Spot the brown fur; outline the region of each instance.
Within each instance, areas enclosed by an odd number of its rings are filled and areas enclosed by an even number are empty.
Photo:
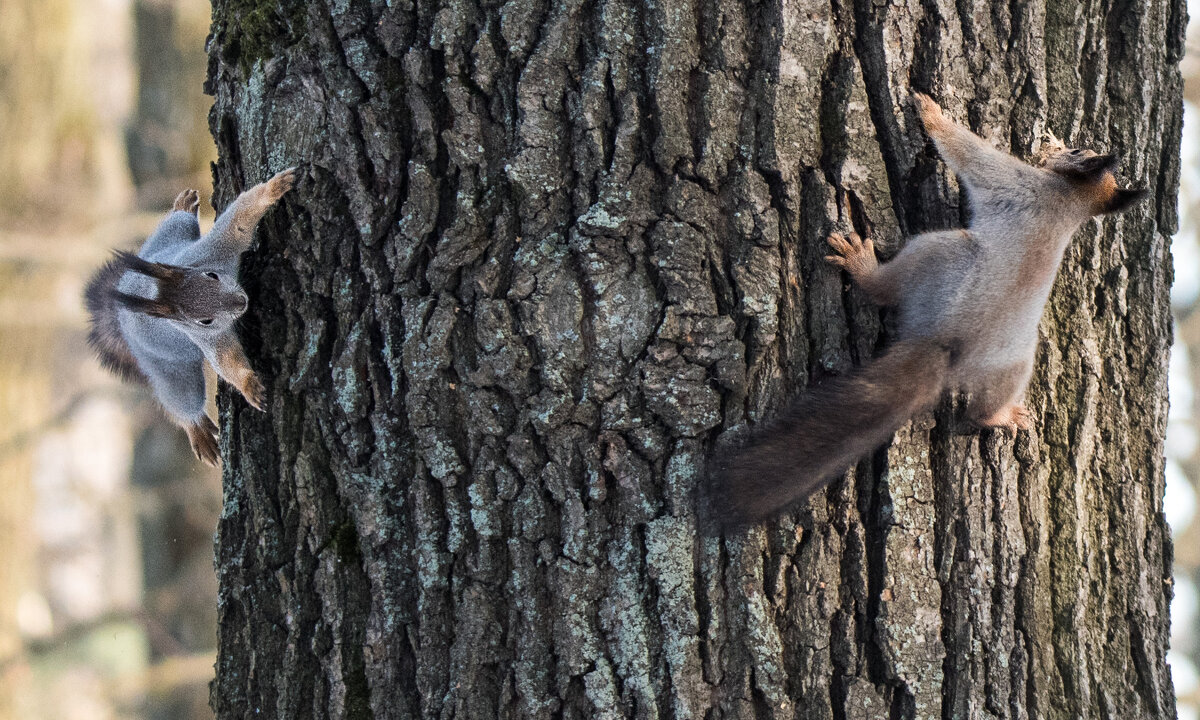
[[[234,385],[252,407],[260,411],[264,409],[264,388],[256,373],[252,369],[241,345],[235,341],[218,347],[215,354],[216,370]]]
[[[1088,188],[1088,193],[1091,197],[1093,206],[1096,208],[1096,213],[1099,214],[1108,206],[1116,195],[1118,187],[1115,177],[1110,173],[1106,173],[1099,181],[1091,184]]]

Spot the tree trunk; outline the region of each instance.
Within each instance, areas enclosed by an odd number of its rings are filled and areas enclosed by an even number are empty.
[[[280,168],[300,164],[304,180],[266,220],[242,271],[253,300],[244,338],[271,396],[265,415],[222,392],[225,507],[219,530],[220,649],[212,700],[219,717],[466,718],[1167,718],[1176,712],[1166,656],[1171,548],[1162,509],[1171,232],[1175,231],[1184,5],[1178,0],[998,3],[933,1],[901,3],[520,0],[413,7],[405,3],[215,0],[210,72],[219,206]],[[908,106],[910,87],[932,92],[952,116],[1016,155],[1030,156],[1045,129],[1073,144],[1118,152],[1129,183],[1149,186],[1153,198],[1127,214],[1086,225],[1073,240],[1046,316],[1029,405],[1038,419],[1034,433],[953,435],[947,407],[913,421],[883,450],[786,518],[723,539],[698,536],[690,494],[713,444],[770,415],[808,382],[861,364],[886,343],[888,318],[821,261],[830,230],[870,231],[886,258],[913,232],[962,225],[966,204]]]

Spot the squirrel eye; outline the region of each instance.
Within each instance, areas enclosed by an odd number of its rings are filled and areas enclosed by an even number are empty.
[[[200,325],[205,326],[209,326],[214,322],[213,318],[207,318],[203,319],[197,319],[195,322]]]
[[[214,280],[218,280],[219,279],[218,275],[214,272],[209,271],[211,272],[205,272],[204,275]]]

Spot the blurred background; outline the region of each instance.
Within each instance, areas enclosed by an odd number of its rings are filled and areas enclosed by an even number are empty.
[[[1200,720],[1200,540],[1197,493],[1200,488],[1200,391],[1200,21],[1200,0],[1188,0],[1190,22],[1187,34],[1187,52],[1182,67],[1185,83],[1185,96],[1180,193],[1179,197],[1180,229],[1172,243],[1175,276],[1171,296],[1176,325],[1169,380],[1171,406],[1167,431],[1167,478],[1164,508],[1175,542],[1174,595],[1171,607],[1172,637],[1168,657],[1177,694],[1180,720]]]
[[[135,249],[185,187],[198,188],[211,223],[209,163],[216,158],[206,123],[210,99],[203,95],[210,7],[207,0],[0,0],[0,245],[0,552],[0,719],[212,718],[207,702],[216,645],[216,582],[213,567],[213,535],[221,502],[219,475],[194,461],[184,436],[161,416],[144,392],[120,384],[100,369],[86,347],[86,318],[79,298],[86,278],[113,247]]]
[[[106,258],[109,248],[137,248],[183,188],[198,188],[202,198],[202,228],[211,223],[209,164],[215,157],[207,126],[209,99],[202,94],[209,15],[208,0],[0,0],[0,231],[0,476],[0,718],[75,720],[113,718],[211,718],[207,700],[216,646],[216,591],[212,544],[221,499],[219,475],[194,461],[183,434],[163,418],[146,393],[120,384],[98,368],[86,346],[86,318],[79,298],[88,274]],[[1182,720],[1200,720],[1200,522],[1196,518],[1200,481],[1200,40],[1194,25],[1189,33],[1180,232],[1174,241],[1176,342],[1172,358],[1166,513],[1175,535],[1175,588],[1171,661]],[[1195,0],[1190,15],[1200,17],[1200,0]]]

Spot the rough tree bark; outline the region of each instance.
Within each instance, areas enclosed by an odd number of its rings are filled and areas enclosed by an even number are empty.
[[[1171,548],[1162,512],[1170,236],[1175,228],[1184,7],[1180,0],[992,3],[966,1],[730,3],[713,0],[518,0],[415,7],[408,3],[215,0],[210,72],[219,206],[276,170],[300,163],[305,179],[266,220],[242,271],[254,300],[245,342],[271,393],[266,415],[222,393],[225,506],[219,530],[220,649],[212,700],[219,717],[786,718],[1173,718],[1174,698],[1166,663]],[[886,343],[888,319],[821,261],[829,230],[866,229],[889,256],[909,233],[962,223],[965,201],[928,144],[906,100],[911,86],[933,92],[952,115],[1012,152],[1029,156],[1045,129],[1073,144],[1119,151],[1124,175],[1154,196],[1131,213],[1084,226],[1070,248],[1047,315],[1030,402],[1038,428],[1019,437],[950,434],[947,407],[905,426],[892,444],[789,517],[732,537],[698,538],[689,496],[706,453],[721,436],[767,417],[808,381],[860,364]]]

